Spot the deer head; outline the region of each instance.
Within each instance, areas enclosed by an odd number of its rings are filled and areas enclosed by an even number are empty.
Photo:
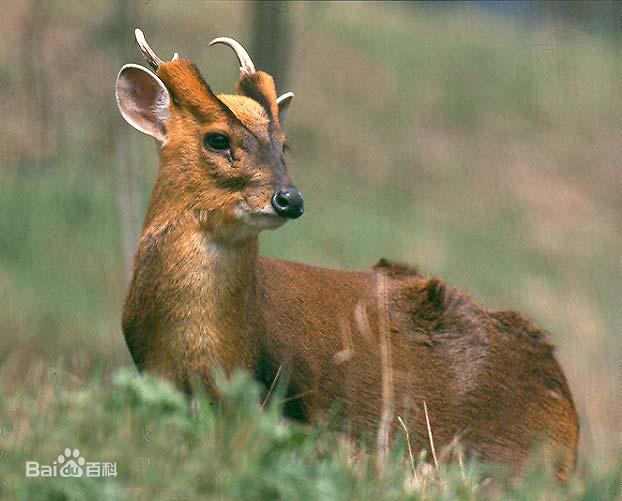
[[[194,64],[175,55],[169,62],[161,60],[148,45],[141,30],[136,29],[136,40],[145,58],[155,72],[135,64],[127,64],[121,70],[116,81],[116,98],[121,114],[129,124],[156,140],[160,156],[160,169],[154,190],[149,218],[177,218],[181,215],[192,217],[215,241],[234,243],[254,238],[261,230],[276,228],[302,215],[304,209],[302,195],[293,185],[288,175],[284,158],[284,120],[294,94],[288,92],[277,98],[274,81],[270,75],[256,70],[248,52],[236,41],[229,38],[216,38],[210,45],[220,43],[232,48],[240,61],[240,77],[237,83],[237,95],[215,95]]]

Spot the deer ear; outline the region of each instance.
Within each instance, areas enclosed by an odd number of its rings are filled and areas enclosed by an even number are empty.
[[[138,130],[153,137],[161,143],[166,139],[166,131],[165,124],[169,117],[169,111],[170,97],[169,92],[159,77],[146,68],[133,64],[127,64],[121,69],[116,82],[116,99],[121,114],[128,123]]]
[[[293,99],[294,95],[291,91],[283,94],[277,98],[277,102],[279,118],[279,122],[281,125],[283,128],[286,120],[289,107]]]

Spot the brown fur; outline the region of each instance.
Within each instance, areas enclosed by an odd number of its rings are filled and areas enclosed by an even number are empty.
[[[557,473],[563,479],[575,466],[579,427],[572,397],[547,335],[517,313],[488,311],[464,293],[409,267],[382,260],[371,268],[355,272],[332,270],[257,256],[259,227],[240,216],[239,207],[252,211],[267,205],[274,190],[289,182],[282,154],[284,134],[278,119],[273,80],[261,72],[244,78],[238,86],[242,96],[215,96],[190,62],[173,61],[161,65],[157,72],[171,93],[170,118],[166,124],[166,140],[160,147],[160,166],[134,265],[134,273],[124,308],[123,331],[137,368],[160,374],[188,391],[197,379],[216,397],[211,374],[216,366],[229,373],[238,368],[249,370],[268,388],[281,365],[290,396],[284,412],[291,417],[311,421],[339,402],[342,415],[353,431],[376,432],[382,409],[382,367],[379,348],[381,336],[388,336],[391,351],[394,393],[393,415],[404,418],[416,447],[428,448],[423,402],[427,407],[437,449],[458,437],[467,450],[487,461],[507,463],[518,472],[537,441],[544,441],[551,454],[557,455]],[[221,131],[232,139],[231,159],[206,150],[201,139],[209,131]],[[378,299],[378,282],[386,284],[386,311],[381,312]],[[386,315],[386,332],[380,332],[380,315]],[[400,431],[393,422],[392,434]]]

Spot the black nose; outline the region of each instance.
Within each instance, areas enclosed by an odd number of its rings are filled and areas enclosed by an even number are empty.
[[[274,194],[271,201],[273,208],[279,216],[295,219],[301,216],[304,211],[304,201],[300,192],[295,187],[291,186],[282,189]]]

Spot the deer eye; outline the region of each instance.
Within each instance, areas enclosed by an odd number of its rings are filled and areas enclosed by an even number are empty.
[[[230,147],[230,139],[225,135],[217,133],[213,134],[207,134],[204,138],[204,144],[209,147],[215,150],[228,150]]]

